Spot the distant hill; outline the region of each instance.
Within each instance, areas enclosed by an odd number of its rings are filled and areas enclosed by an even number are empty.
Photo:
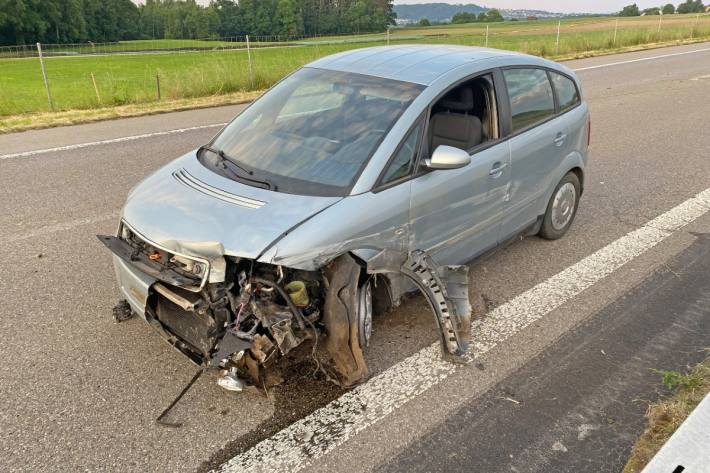
[[[397,15],[397,19],[398,23],[414,23],[424,18],[434,22],[445,22],[450,20],[456,13],[463,12],[472,13],[477,15],[481,13],[489,10],[489,8],[473,4],[424,3],[422,4],[394,4],[394,10]],[[501,9],[500,11],[505,18],[511,18],[524,19],[530,16],[541,18],[561,17],[563,14],[537,10],[515,10]]]
[[[397,19],[402,20],[418,21],[425,18],[431,21],[440,22],[450,20],[454,14],[461,12],[473,13],[477,15],[489,9],[473,4],[460,4],[456,5],[444,3],[426,3],[424,4],[410,4],[394,5],[394,10],[397,14]]]

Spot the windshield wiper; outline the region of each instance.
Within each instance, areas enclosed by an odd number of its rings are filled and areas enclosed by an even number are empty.
[[[245,173],[249,175],[253,175],[253,171],[248,170],[240,165],[228,156],[223,150],[214,148],[208,145],[203,145],[199,150],[205,150],[211,152],[216,155],[220,158],[223,165],[227,162],[236,167]]]
[[[199,150],[205,150],[217,155],[220,159],[221,168],[226,171],[229,171],[235,179],[248,181],[266,186],[270,190],[277,190],[276,186],[269,181],[263,178],[254,178],[254,172],[245,168],[229,157],[223,150],[214,148],[208,145],[203,145]],[[231,166],[235,167],[251,177],[241,175],[233,170]]]

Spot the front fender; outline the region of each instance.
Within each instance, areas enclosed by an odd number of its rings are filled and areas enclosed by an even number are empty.
[[[370,192],[345,198],[303,223],[275,242],[258,258],[260,262],[311,271],[319,269],[339,256],[352,252],[367,253],[369,259],[380,254],[388,260],[398,261],[397,268],[407,259],[409,230],[409,183],[403,183],[378,193]]]

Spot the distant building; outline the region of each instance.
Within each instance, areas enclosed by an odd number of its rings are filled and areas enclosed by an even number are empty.
[[[413,24],[417,23],[417,20],[411,19],[404,19],[396,18],[395,21],[396,25],[401,26],[413,25]]]
[[[538,17],[536,16],[527,16],[526,20],[527,19],[529,21],[533,21],[538,20]]]

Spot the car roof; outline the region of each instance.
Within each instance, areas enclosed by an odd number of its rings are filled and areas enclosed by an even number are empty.
[[[445,45],[402,45],[400,46],[386,46],[357,49],[336,54],[319,59],[307,65],[308,67],[363,74],[379,77],[427,85],[454,68],[474,62],[495,57],[512,56],[533,58],[519,53],[476,47]]]

